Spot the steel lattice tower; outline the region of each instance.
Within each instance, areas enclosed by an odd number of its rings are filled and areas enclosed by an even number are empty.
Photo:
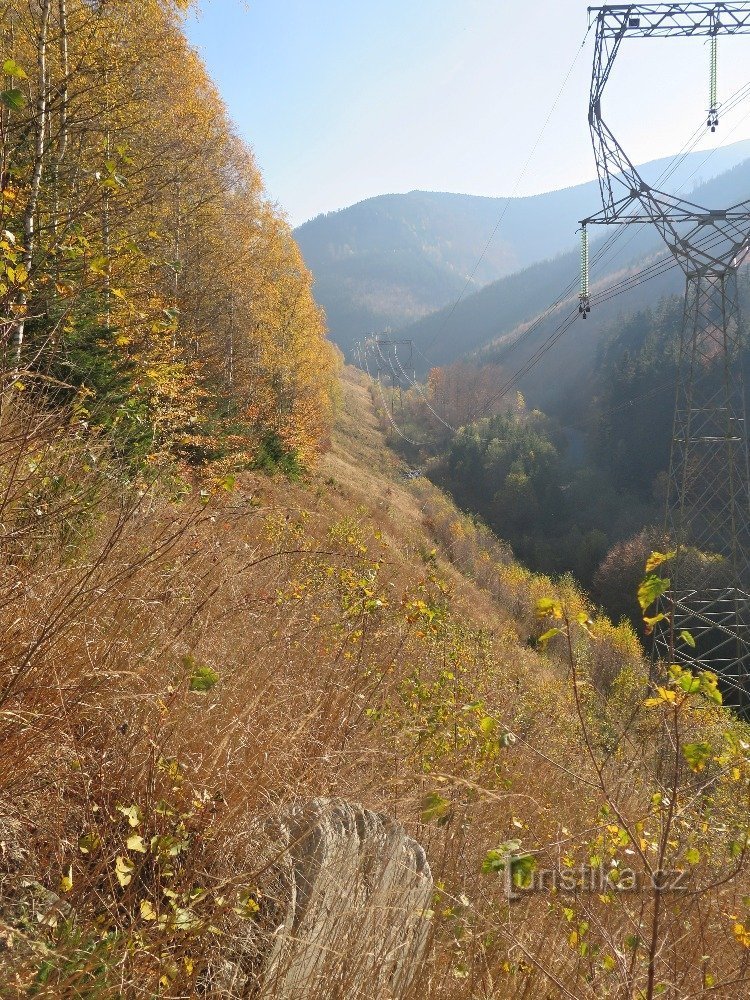
[[[718,35],[750,33],[750,2],[616,5],[590,9],[596,16],[596,39],[589,116],[603,206],[600,213],[583,221],[584,239],[587,224],[627,225],[647,222],[655,225],[686,276],[684,320],[680,343],[666,518],[667,531],[679,554],[670,568],[671,588],[661,603],[669,625],[659,624],[655,634],[655,655],[697,669],[710,668],[723,676],[726,700],[746,708],[750,702],[750,478],[742,364],[742,332],[738,312],[737,271],[747,254],[750,237],[750,200],[726,209],[709,209],[647,186],[602,118],[602,96],[623,40],[633,38],[704,36],[710,40],[711,62],[708,126],[714,131],[719,121],[716,97],[716,47]],[[581,290],[581,312],[585,316],[589,308],[587,272]],[[683,629],[692,633],[696,646],[675,639]]]

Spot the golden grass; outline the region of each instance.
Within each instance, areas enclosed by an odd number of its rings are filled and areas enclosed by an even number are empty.
[[[743,853],[727,856],[727,844],[746,820],[747,786],[740,744],[701,775],[679,768],[681,825],[668,857],[682,859],[689,848],[703,891],[658,899],[660,920],[650,988],[644,941],[652,926],[655,892],[524,891],[509,902],[503,875],[481,872],[489,850],[516,839],[541,869],[629,861],[644,874],[662,821],[651,796],[669,785],[675,754],[666,713],[643,709],[644,673],[633,637],[601,621],[570,627],[581,684],[571,684],[571,664],[560,635],[541,653],[532,643],[550,625],[535,614],[536,598],[554,595],[572,618],[591,609],[572,583],[533,577],[425,481],[404,482],[399,461],[386,450],[363,378],[348,372],[332,451],[302,484],[245,473],[232,490],[172,501],[158,485],[144,490],[111,481],[96,463],[76,471],[80,492],[61,503],[50,497],[30,528],[29,513],[51,471],[75,468],[76,445],[63,434],[35,433],[34,413],[6,421],[2,452],[7,546],[0,581],[4,681],[0,702],[0,822],[8,845],[1,917],[8,946],[2,954],[2,996],[133,997],[210,995],[209,970],[243,891],[258,889],[250,832],[254,820],[284,802],[321,796],[349,798],[395,817],[426,846],[437,884],[430,956],[411,991],[414,998],[633,997],[742,996],[750,974],[741,932],[747,881]],[[697,702],[680,717],[679,741],[706,739],[716,759],[747,730],[723,713]],[[12,901],[23,875],[58,893],[78,916],[25,925]],[[191,682],[211,670],[219,679],[208,691],[191,690]],[[346,982],[336,980],[324,996],[346,996]],[[425,795],[440,803],[437,816],[424,813]],[[730,786],[726,768],[742,773]]]

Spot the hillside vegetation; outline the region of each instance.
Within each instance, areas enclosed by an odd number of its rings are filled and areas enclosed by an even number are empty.
[[[150,461],[164,451],[183,459],[215,458],[238,447],[249,462],[284,453],[303,463],[314,456],[325,436],[335,358],[324,338],[323,318],[310,293],[311,281],[286,224],[264,196],[260,175],[249,150],[234,136],[219,97],[180,30],[180,11],[188,4],[169,0],[43,3],[6,6],[3,19],[5,61],[0,123],[2,142],[0,224],[0,310],[3,317],[6,407],[12,410],[22,390],[39,405],[66,405],[81,437],[107,433],[108,444],[129,459]]]
[[[723,705],[716,677],[645,662],[634,629],[604,618],[569,576],[537,576],[515,561],[508,544],[468,517],[389,449],[366,376],[338,365],[293,237],[266,197],[251,155],[232,134],[220,101],[180,29],[185,4],[168,0],[43,0],[5,8],[5,88],[0,94],[4,348],[0,392],[0,997],[50,1000],[248,999],[239,972],[252,976],[254,929],[276,901],[265,892],[257,824],[283,806],[320,796],[353,800],[393,817],[424,844],[437,887],[426,920],[430,947],[405,1000],[738,997],[750,986],[750,880],[748,876],[749,729]],[[352,995],[343,941],[333,952],[339,972],[308,995],[333,1000]],[[652,555],[640,601],[647,614],[658,592],[667,553]]]
[[[51,502],[30,527],[20,504],[4,514],[17,542],[3,587],[5,683],[2,694],[3,995],[44,997],[211,996],[227,927],[254,917],[259,873],[254,866],[250,826],[277,803],[317,795],[347,796],[395,816],[424,842],[439,887],[433,909],[430,953],[413,989],[414,998],[735,996],[748,977],[746,838],[749,773],[746,728],[716,703],[715,681],[665,677],[653,698],[634,632],[597,616],[571,581],[535,577],[513,561],[507,547],[463,517],[424,479],[405,484],[401,465],[384,446],[366,384],[348,374],[333,446],[317,473],[296,484],[250,472],[209,498],[168,498],[155,488],[125,502],[118,486],[100,496],[98,521],[74,545],[68,528],[81,503]],[[26,442],[18,436],[2,462],[5,472],[27,462]],[[96,471],[76,471],[76,482],[89,487]],[[340,996],[346,980],[331,982],[326,997]]]
[[[432,368],[424,384],[408,387],[396,353],[380,359],[381,384],[376,398],[381,410],[392,409],[390,420],[383,417],[391,445],[450,494],[462,510],[478,516],[511,544],[516,555],[533,570],[556,573],[570,572],[617,617],[626,609],[632,620],[638,617],[634,593],[622,595],[606,581],[602,590],[596,580],[605,559],[612,570],[615,548],[647,531],[648,538],[664,540],[663,525],[673,425],[674,396],[684,304],[681,296],[667,296],[653,306],[604,322],[594,309],[586,323],[578,320],[561,343],[555,344],[531,376],[515,380],[509,357],[504,364],[463,362]],[[748,272],[746,266],[739,271],[740,313],[745,316],[748,303]],[[742,361],[747,383],[750,355],[745,350]],[[530,394],[519,392],[519,386],[529,386]]]

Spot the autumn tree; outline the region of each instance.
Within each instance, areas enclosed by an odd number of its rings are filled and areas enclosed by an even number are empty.
[[[325,439],[336,362],[311,292],[311,281],[285,221],[267,199],[251,152],[234,134],[219,96],[184,36],[180,19],[190,4],[181,0],[100,0],[36,0],[32,4],[10,3],[3,12],[4,72],[0,126],[2,134],[2,259],[3,403],[8,406],[18,388],[30,386],[44,405],[66,403],[87,428],[107,429],[124,449],[146,457],[160,452],[203,457],[232,452],[252,463],[272,437],[275,447],[310,463]]]

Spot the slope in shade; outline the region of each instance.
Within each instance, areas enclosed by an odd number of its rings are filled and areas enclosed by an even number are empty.
[[[493,283],[465,298],[454,308],[450,306],[402,329],[399,336],[411,339],[422,354],[415,353],[424,373],[430,364],[440,365],[464,358],[503,363],[511,374],[525,363],[578,304],[579,254],[576,248]],[[615,233],[611,230],[599,232],[592,244],[592,295],[594,308],[586,323],[575,323],[562,342],[549,352],[519,385],[531,404],[551,411],[574,390],[578,392],[589,376],[598,347],[608,326],[619,316],[654,305],[665,295],[681,293],[685,279],[653,228],[646,225]],[[750,160],[697,187],[691,196],[700,204],[721,206],[733,204],[750,196]],[[597,260],[598,250],[615,234],[618,238],[612,249]],[[559,297],[559,306],[545,314]]]
[[[467,296],[490,283],[573,247],[577,221],[595,209],[601,199],[596,181],[571,188],[515,199],[417,191],[379,196],[309,221],[294,231],[306,262],[315,276],[315,296],[326,311],[332,337],[346,353],[359,338],[372,332],[407,325],[456,300],[465,287]],[[669,183],[675,187],[684,184],[687,191],[699,179],[723,173],[750,155],[750,142],[741,142],[716,151],[705,165],[706,152],[690,153]],[[670,160],[657,160],[640,168],[647,181],[654,183]],[[490,240],[501,215],[502,225]]]

